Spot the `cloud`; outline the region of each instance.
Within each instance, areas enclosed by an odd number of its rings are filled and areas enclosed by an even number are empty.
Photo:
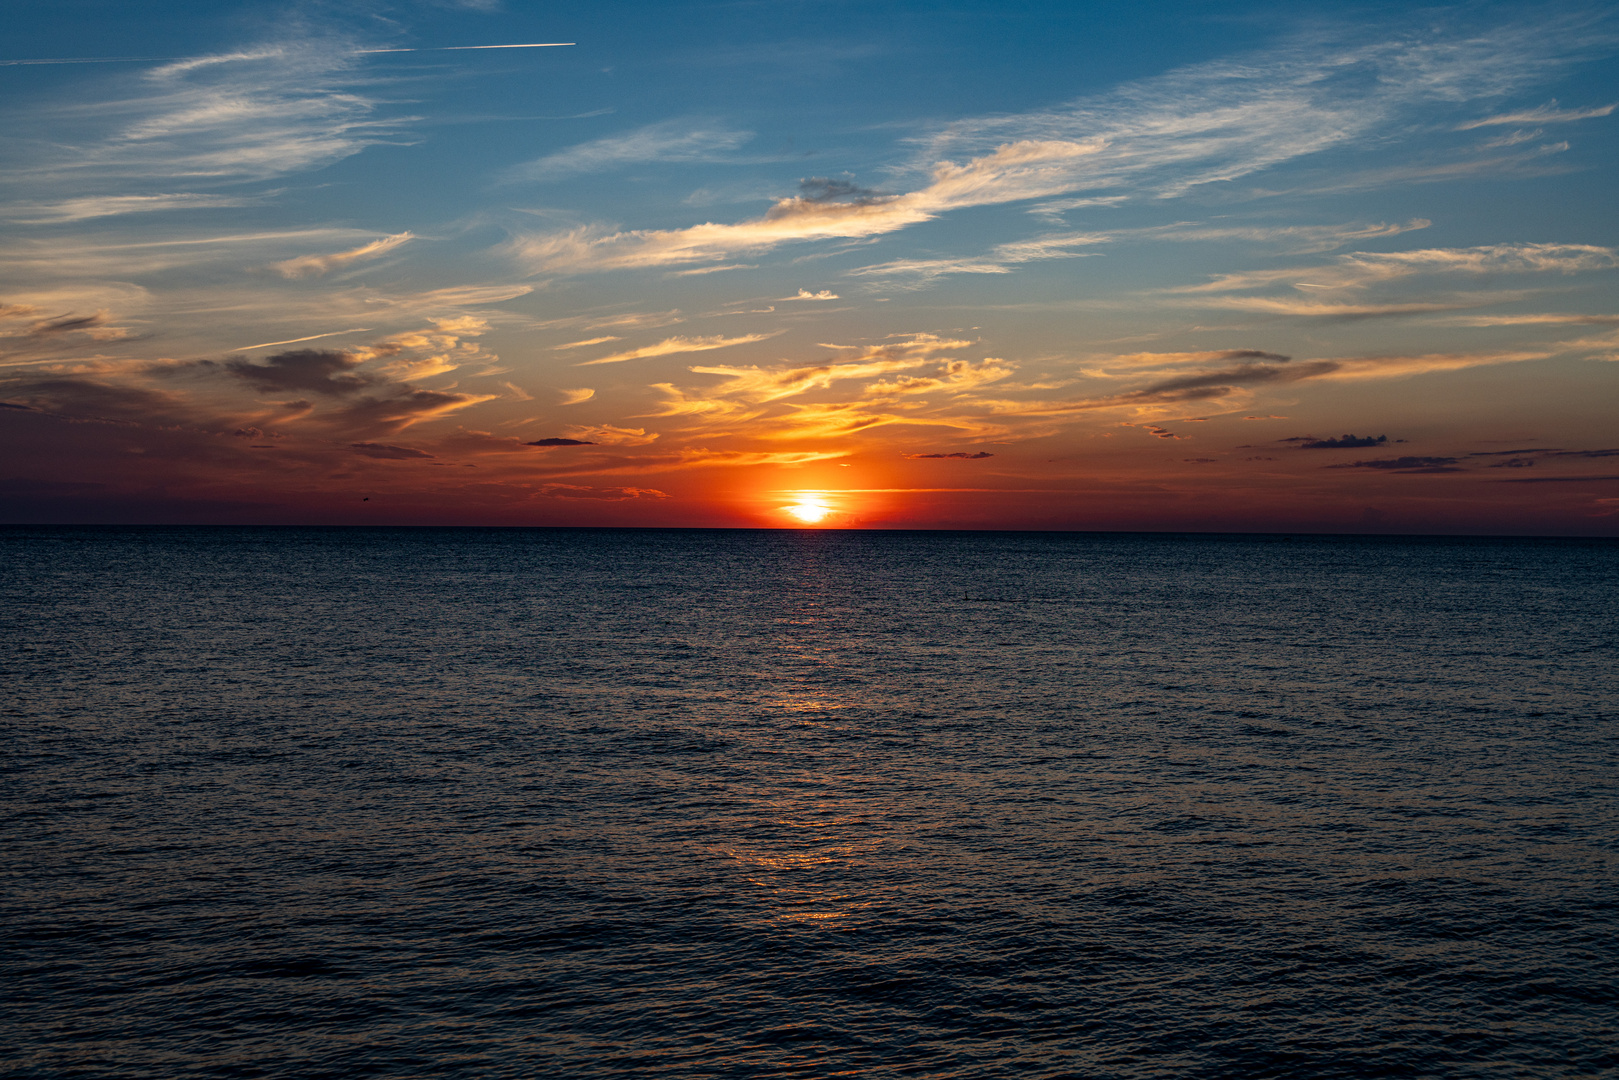
[[[990,401],[983,404],[996,415],[1055,416],[1104,409],[1127,408],[1138,409],[1232,398],[1248,388],[1295,383],[1306,380],[1399,378],[1420,374],[1543,359],[1554,354],[1543,351],[1518,351],[1514,352],[1368,356],[1265,363],[1244,362],[1217,369],[1167,377],[1134,390],[1068,401]],[[1253,350],[1232,350],[1239,355],[1257,352]],[[1155,354],[1172,356],[1202,354]]]
[[[290,279],[323,275],[335,269],[340,269],[356,262],[377,258],[414,239],[413,233],[405,232],[385,237],[346,251],[322,255],[306,255],[272,264],[272,268],[284,277]]]
[[[1612,325],[1619,324],[1619,315],[1600,315],[1561,313],[1542,313],[1536,314],[1463,316],[1446,321],[1453,325],[1484,327],[1531,325]]]
[[[1208,351],[1159,353],[1149,352],[1117,355],[1107,358],[1107,364],[1122,364],[1134,367],[1167,367],[1190,363],[1254,361],[1272,363],[1286,363],[1292,360],[1290,356],[1254,349],[1229,349]]]
[[[622,339],[616,336],[600,336],[552,346],[553,351],[557,351],[611,342]]]
[[[380,382],[377,375],[353,371],[365,358],[354,353],[313,349],[302,349],[272,355],[259,364],[245,359],[227,360],[224,365],[227,371],[261,390],[276,393],[307,391],[334,396],[355,394]]]
[[[980,451],[975,453],[963,452],[934,453],[920,454],[908,454],[903,456],[914,459],[952,459],[977,460],[992,457],[992,453]]]
[[[1296,443],[1298,449],[1318,449],[1363,448],[1384,444],[1389,441],[1387,435],[1361,437],[1350,434],[1346,434],[1338,438],[1317,439],[1311,436],[1302,436],[1276,440],[1285,443]]]
[[[831,202],[817,194],[780,199],[762,218],[736,224],[707,223],[686,229],[610,232],[586,226],[562,233],[516,237],[507,245],[507,252],[536,272],[617,270],[723,260],[743,253],[767,250],[785,243],[835,238],[850,239],[879,235],[929,220],[946,210],[1012,201],[1066,190],[1070,162],[1101,150],[1099,142],[1027,140],[1005,144],[961,166],[945,160],[934,165],[931,183],[916,193]]]
[[[715,126],[695,126],[679,121],[665,121],[626,134],[607,137],[575,146],[507,170],[504,179],[508,182],[544,182],[646,162],[687,162],[710,161],[741,146],[752,138],[752,133]]]
[[[349,449],[363,456],[380,459],[402,460],[407,459],[425,459],[434,458],[432,454],[413,448],[370,442],[351,443]]]
[[[578,404],[591,399],[595,393],[594,388],[578,388],[574,389],[564,389],[560,391],[564,396],[563,400],[558,403],[561,405],[569,405]]]
[[[1072,250],[1077,247],[1108,243],[1112,237],[1098,234],[1071,233],[1067,234],[1053,234],[997,245],[986,255],[969,258],[907,259],[853,269],[847,272],[852,276],[913,277],[921,284],[926,284],[942,276],[954,274],[1008,274],[1012,265],[1052,259],[1085,257],[1091,253]]]
[[[1182,440],[1192,438],[1189,436],[1180,434],[1159,426],[1148,424],[1141,426],[1147,431],[1157,438],[1169,440]]]
[[[168,193],[145,195],[104,195],[80,197],[50,203],[14,204],[0,212],[0,216],[19,224],[51,224],[70,223],[113,216],[180,210],[231,208],[262,204],[263,198],[194,193]]]
[[[1559,448],[1521,448],[1512,450],[1500,451],[1473,452],[1466,456],[1472,457],[1495,456],[1512,456],[1539,453],[1558,452]]]
[[[836,300],[840,297],[829,290],[822,290],[812,293],[805,289],[800,288],[795,296],[779,298],[781,302],[792,301],[825,301]]]
[[[597,488],[559,483],[549,483],[541,486],[536,493],[542,497],[579,500],[624,501],[634,499],[666,499],[672,497],[663,491],[651,488],[622,487]]]
[[[1374,459],[1329,465],[1324,467],[1332,469],[1369,469],[1411,474],[1450,473],[1467,471],[1457,466],[1458,459],[1450,457],[1405,456],[1396,458]]]
[[[1487,126],[1568,122],[1607,116],[1613,113],[1617,106],[1613,104],[1591,108],[1562,110],[1557,108],[1558,103],[1554,100],[1547,105],[1536,108],[1491,116],[1457,125],[1456,130],[1465,131]]]
[[[274,354],[260,361],[234,357],[221,363],[206,361],[166,369],[176,374],[221,372],[250,385],[261,394],[276,395],[310,393],[333,404],[320,410],[308,402],[285,403],[301,415],[315,412],[314,422],[344,430],[389,433],[497,397],[491,394],[472,394],[419,388],[407,380],[451,370],[469,356],[492,359],[464,337],[482,333],[487,325],[479,318],[466,316],[430,320],[432,326],[387,337],[367,346],[349,350],[300,349]]]
[[[680,397],[669,403],[679,405],[675,412],[732,411],[735,406],[722,400],[732,398],[751,404],[762,404],[800,395],[814,389],[827,388],[837,382],[868,378],[916,368],[928,363],[933,354],[968,347],[972,342],[919,334],[900,342],[851,350],[853,355],[833,363],[776,368],[713,366],[696,366],[689,369],[695,373],[727,376],[727,380],[708,392],[702,408],[694,408],[693,400]],[[829,346],[841,350],[849,347]]]
[[[1423,274],[1448,274],[1488,275],[1514,273],[1574,273],[1619,267],[1619,250],[1586,244],[1524,243],[1487,245],[1469,248],[1437,248],[1388,253],[1354,252],[1338,256],[1333,264],[1308,268],[1294,267],[1220,275],[1204,284],[1180,288],[1172,291],[1190,294],[1235,292],[1281,284],[1309,290],[1353,289]]]
[[[772,334],[750,334],[729,338],[719,335],[704,337],[671,337],[654,344],[581,363],[575,366],[591,366],[675,354],[706,351],[765,340],[776,335]]]
[[[1162,240],[1222,242],[1234,240],[1255,243],[1281,244],[1296,253],[1311,253],[1331,250],[1353,241],[1388,237],[1432,226],[1431,220],[1416,218],[1404,224],[1377,223],[1312,226],[1213,226],[1185,223],[1117,233],[1113,235]]]
[[[569,438],[551,437],[524,443],[523,445],[539,447],[580,446],[587,445],[596,445],[591,442]]]
[[[1526,455],[1536,455],[1555,458],[1571,457],[1578,458],[1599,459],[1619,456],[1619,448],[1610,448],[1590,450],[1571,450],[1556,448],[1522,448],[1512,450],[1469,453],[1468,457],[1503,457],[1513,459],[1521,459]]]
[[[81,377],[47,377],[7,381],[5,391],[11,407],[19,411],[37,411],[70,420],[110,423],[136,427],[152,425],[179,429],[194,427],[197,419],[188,398],[178,393]]]
[[[1499,478],[1494,482],[1505,483],[1565,483],[1608,482],[1619,481],[1619,475],[1591,475],[1589,476],[1564,476],[1552,477],[1546,476]]]
[[[610,425],[573,425],[563,429],[569,437],[587,438],[593,444],[638,446],[647,445],[657,440],[660,436],[655,432],[648,432],[643,428],[629,428]]]
[[[141,91],[123,100],[49,116],[59,131],[35,161],[14,165],[14,175],[60,183],[116,184],[123,190],[143,179],[261,180],[325,166],[380,142],[397,139],[406,119],[379,116],[382,102],[355,91],[357,54],[329,34],[174,62],[151,69],[141,77]],[[113,130],[85,131],[85,126],[107,117],[116,119]]]

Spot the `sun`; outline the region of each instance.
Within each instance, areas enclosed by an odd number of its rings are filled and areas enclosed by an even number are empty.
[[[817,523],[824,519],[830,511],[829,507],[823,503],[807,499],[799,503],[786,508],[786,512],[803,522],[812,524]]]

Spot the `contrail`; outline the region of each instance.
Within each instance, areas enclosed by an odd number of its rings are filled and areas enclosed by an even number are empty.
[[[355,50],[364,54],[413,52],[424,51],[456,51],[498,49],[514,49],[560,47],[571,46],[578,43],[531,43],[529,44],[513,44],[449,47],[436,47],[389,49],[377,49]]]
[[[319,334],[299,338],[247,346],[229,350],[233,352],[250,351],[256,349],[315,340],[333,336],[367,331],[371,328],[355,328],[349,330]]]
[[[52,65],[133,62],[172,62],[199,59],[201,57],[110,57],[106,58],[61,58],[0,60],[0,66]],[[474,50],[542,48],[571,46],[578,43],[533,43],[472,46],[353,50],[357,54],[403,53],[425,51],[465,51]]]

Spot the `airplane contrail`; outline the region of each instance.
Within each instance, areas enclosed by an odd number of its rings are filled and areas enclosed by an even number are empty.
[[[573,46],[578,43],[538,43],[448,47],[434,47],[391,49],[369,49],[356,51],[363,54],[412,52],[423,51],[463,51],[472,50],[540,48]]]
[[[105,58],[53,58],[31,59],[0,59],[0,66],[54,65],[132,62],[172,62],[185,60],[200,59],[199,57],[109,57]],[[577,43],[533,43],[472,46],[353,50],[358,54],[403,53],[425,51],[455,51],[564,47],[578,44]]]
[[[349,330],[325,333],[298,338],[241,347],[228,351],[233,352],[248,351],[275,346],[309,341],[351,333],[368,332],[370,328],[354,328]]]

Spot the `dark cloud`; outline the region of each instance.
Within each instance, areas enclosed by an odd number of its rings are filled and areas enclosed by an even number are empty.
[[[1590,450],[1570,450],[1558,448],[1523,448],[1518,450],[1477,452],[1469,453],[1467,457],[1501,457],[1507,459],[1488,465],[1492,468],[1518,468],[1533,467],[1537,460],[1523,455],[1535,454],[1547,458],[1576,458],[1599,459],[1619,456],[1619,449],[1613,448]],[[1548,481],[1553,481],[1559,478],[1544,478]]]
[[[550,483],[542,486],[537,493],[544,497],[570,500],[623,501],[634,499],[666,499],[671,497],[666,493],[657,489],[629,487],[596,488],[562,483]]]
[[[1276,354],[1254,349],[1234,349],[1218,352],[1214,358],[1223,361],[1259,361],[1279,363],[1291,362],[1291,356],[1280,354]],[[1244,417],[1248,419],[1259,419],[1263,417]],[[1283,417],[1267,417],[1279,419]]]
[[[107,321],[104,315],[98,314],[86,316],[76,316],[71,314],[52,319],[42,320],[32,325],[27,333],[31,336],[42,337],[94,329],[105,325]]]
[[[37,411],[31,406],[24,404],[0,401],[0,408],[24,411]]]
[[[1243,364],[1230,368],[1181,376],[1161,381],[1138,390],[1116,395],[1093,403],[1091,407],[1103,407],[1123,403],[1165,403],[1212,399],[1227,396],[1240,387],[1292,382],[1328,374],[1339,369],[1341,365],[1336,361],[1323,360],[1294,365]]]
[[[307,391],[336,396],[354,394],[377,384],[379,380],[373,375],[351,371],[363,361],[348,352],[312,349],[302,349],[272,355],[262,363],[254,363],[245,359],[233,359],[225,362],[225,368],[232,374],[267,392]]]
[[[358,398],[332,416],[333,422],[358,434],[363,430],[375,430],[386,433],[397,431],[414,423],[449,411],[480,399],[468,395],[448,392],[413,389],[406,384],[388,384],[392,396]]]
[[[11,392],[27,399],[29,403],[10,407],[54,414],[70,420],[102,421],[129,424],[190,425],[193,421],[184,408],[183,399],[167,393],[85,379],[58,377],[23,382],[14,385]]]
[[[1615,481],[1619,481],[1619,475],[1593,475],[1591,476],[1572,476],[1550,477],[1545,476],[1504,478],[1496,481],[1503,483],[1569,483]]]
[[[1523,448],[1511,450],[1486,452],[1474,452],[1466,455],[1470,457],[1483,456],[1514,456],[1527,454],[1560,452],[1560,448]]]
[[[418,449],[379,443],[361,442],[350,444],[350,450],[364,456],[381,459],[426,459],[435,456]]]
[[[1449,457],[1406,456],[1395,458],[1373,459],[1325,466],[1334,469],[1357,468],[1391,471],[1405,473],[1449,473],[1467,471],[1456,466],[1458,459]]]
[[[992,453],[980,451],[975,453],[963,452],[956,452],[904,455],[905,457],[915,459],[952,459],[975,460],[993,457]]]
[[[800,199],[805,202],[821,203],[839,201],[845,201],[860,205],[868,205],[887,197],[884,193],[856,185],[851,182],[824,177],[810,177],[800,180]]]
[[[1212,463],[1217,461],[1218,459],[1203,457],[1205,458],[1193,458],[1183,459],[1184,462],[1191,463]]]
[[[556,437],[552,437],[524,443],[523,445],[541,447],[568,446],[585,446],[597,444],[587,441]]]
[[[1387,435],[1361,437],[1350,433],[1337,438],[1318,439],[1312,436],[1303,436],[1286,438],[1277,441],[1285,443],[1296,443],[1299,449],[1367,448],[1385,444],[1389,441]]]

